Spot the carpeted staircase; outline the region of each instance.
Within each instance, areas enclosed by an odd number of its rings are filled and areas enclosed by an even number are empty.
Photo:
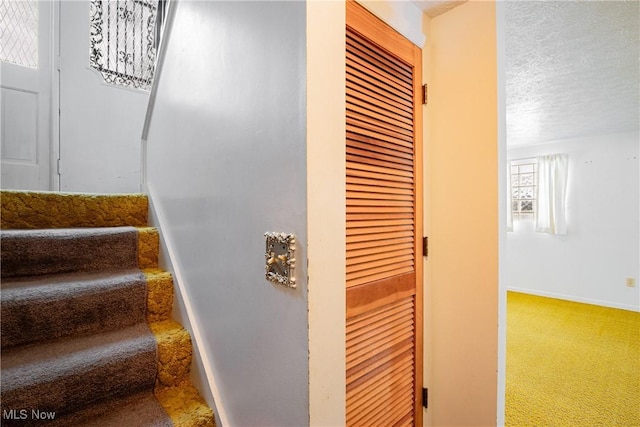
[[[173,283],[170,273],[158,269],[159,234],[157,230],[147,226],[148,201],[144,195],[92,195],[61,193],[2,191],[1,196],[1,396],[2,426],[46,425],[51,426],[214,426],[213,413],[189,381],[192,350],[189,333],[172,319]]]

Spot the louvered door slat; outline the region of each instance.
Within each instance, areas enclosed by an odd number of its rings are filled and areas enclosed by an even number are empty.
[[[411,212],[405,213],[388,213],[384,212],[372,213],[369,212],[365,213],[351,213],[347,214],[347,221],[364,221],[374,219],[384,220],[397,219],[406,219],[411,220],[412,218]]]
[[[401,262],[397,260],[389,263],[384,259],[376,263],[372,263],[366,270],[351,272],[347,272],[346,276],[349,283],[350,281],[350,286],[353,286],[370,281],[377,280],[371,278],[375,277],[378,278],[387,277],[412,271],[413,269],[413,260],[406,260]]]
[[[408,225],[414,224],[412,218],[394,218],[388,219],[372,218],[368,218],[368,220],[354,220],[350,221],[348,228],[359,228],[376,226],[385,226]]]
[[[394,420],[398,415],[398,411],[402,414],[406,413],[407,409],[406,401],[410,401],[411,396],[406,393],[410,385],[411,381],[405,381],[394,384],[393,388],[384,393],[378,394],[371,399],[369,405],[375,409],[372,411],[362,413],[360,417],[356,417],[351,421],[353,425],[365,427],[371,427],[372,425],[381,426],[388,425],[384,423]],[[412,409],[409,405],[408,410]]]
[[[379,407],[375,413],[363,418],[357,422],[360,426],[367,427],[374,425],[390,425],[394,420],[412,410],[412,406],[407,402],[411,402],[411,396],[408,391],[410,386],[405,382],[397,386],[397,395],[393,398],[388,400],[388,402],[382,402],[382,408]]]
[[[384,244],[386,240],[396,239],[405,237],[413,240],[414,230],[399,230],[401,231],[387,232],[386,233],[382,232],[362,235],[349,235],[345,238],[348,246],[350,243],[369,242],[376,242],[379,244]],[[412,245],[407,245],[408,248]]]
[[[389,226],[371,227],[357,228],[347,227],[347,236],[355,236],[364,235],[369,236],[374,239],[376,235],[381,234],[379,235],[397,232],[401,232],[408,231],[413,232],[413,225],[398,225],[394,226]]]
[[[374,139],[361,135],[353,133],[346,133],[349,147],[362,148],[366,147],[369,150],[376,150],[386,154],[394,154],[401,157],[412,159],[413,157],[412,148],[404,146]]]
[[[412,80],[412,68],[403,63],[398,61],[391,55],[383,51],[376,49],[371,49],[369,44],[366,39],[356,33],[350,33],[346,38],[348,45],[360,53],[359,56],[365,58],[370,62],[374,62],[380,65],[384,70],[393,75],[397,75],[409,80]]]
[[[401,189],[409,190],[413,191],[413,186],[411,183],[399,182],[395,180],[376,180],[364,178],[359,178],[358,176],[348,175],[346,181],[347,185],[352,184],[372,186],[374,184],[380,187],[387,187]]]
[[[405,119],[412,120],[412,111],[410,107],[404,104],[398,99],[394,97],[389,97],[384,94],[374,92],[371,90],[374,86],[353,76],[347,76],[346,87],[346,95],[352,100],[356,99],[367,102],[372,105],[384,110],[389,114],[393,114],[399,119]]]
[[[347,118],[346,122],[347,126],[346,131],[352,132],[376,138],[381,138],[381,137],[390,142],[400,143],[404,142],[406,144],[412,142],[412,138],[405,133],[400,132],[385,128],[383,123],[373,124],[374,120],[364,121],[365,119],[354,117],[347,114]]]
[[[405,245],[401,243],[404,243],[401,239],[398,240],[398,244],[393,244],[396,242],[388,243],[385,245],[378,245],[367,247],[355,249],[356,248],[350,248],[352,256],[350,260],[347,263],[348,266],[351,263],[357,263],[359,259],[365,256],[373,254],[382,253],[388,253],[393,252],[397,250],[408,250]]]
[[[375,158],[371,156],[356,155],[348,153],[346,155],[347,162],[352,163],[360,163],[363,168],[370,167],[376,167],[390,169],[394,169],[399,172],[404,171],[411,173],[412,169],[413,169],[411,165],[407,165],[400,163],[394,163],[387,161]]]
[[[375,351],[376,347],[381,345],[390,346],[396,345],[402,342],[412,338],[413,332],[411,328],[411,320],[398,325],[397,328],[386,331],[381,328],[380,332],[373,335],[371,335],[371,340],[366,342],[366,345],[361,346],[357,351],[354,350],[347,355],[347,363],[359,364],[367,360],[371,352]]]
[[[351,53],[347,50],[347,62],[352,69],[361,70],[366,73],[367,78],[376,81],[378,85],[392,88],[401,92],[408,90],[412,90],[411,82],[407,82],[397,78],[383,69],[379,63],[369,63],[362,55],[358,55],[360,52]],[[354,48],[351,44],[349,47]]]
[[[395,427],[408,427],[412,426],[418,423],[414,423],[414,416],[412,413],[408,414],[401,420],[392,426]]]
[[[421,164],[418,140],[420,118],[416,111],[420,58],[419,49],[380,22],[355,2],[347,0],[346,81],[346,142],[346,282],[347,304],[346,353],[346,420],[348,426],[388,426],[421,420],[421,411],[417,404],[417,390],[421,375],[421,326],[420,322],[421,294],[415,284],[421,277],[421,265],[417,253],[421,222],[419,170]]]
[[[361,102],[357,99],[351,99],[347,105],[348,114],[357,119],[370,118],[377,123],[382,123],[388,128],[403,133],[410,136],[412,132],[412,122],[408,120],[406,122],[399,118],[387,116],[385,111],[365,102]]]
[[[394,94],[386,92],[371,82],[362,78],[358,75],[351,74],[347,73],[346,78],[346,94],[352,99],[358,99],[366,101],[373,105],[383,109],[390,113],[396,114],[399,119],[407,118],[413,120],[413,111],[412,106],[407,103],[404,99]]]
[[[387,207],[383,206],[365,207],[351,206],[347,206],[347,214],[385,214],[389,213],[394,214],[412,214],[413,212],[412,207],[402,208],[404,207]]]
[[[387,132],[388,135],[394,136],[396,135],[407,140],[411,140],[412,136],[412,132],[410,128],[409,129],[402,123],[389,119],[385,116],[377,114],[370,110],[359,108],[348,101],[347,106],[347,118],[351,118],[362,123],[369,125],[368,129],[375,129],[370,126],[374,126]]]
[[[348,132],[347,135],[347,139],[350,145],[356,143],[363,143],[373,148],[377,147],[389,149],[394,151],[398,153],[398,155],[409,155],[413,156],[413,149],[411,144],[397,144],[384,141],[377,139],[372,138],[362,135],[354,133]]]
[[[348,51],[352,52],[354,56],[371,64],[375,64],[375,70],[381,70],[384,76],[394,79],[400,84],[405,85],[412,80],[412,70],[405,63],[399,62],[391,55],[378,49],[372,49],[370,43],[363,37],[355,33],[351,33],[346,38],[346,42],[349,47]]]
[[[360,192],[364,194],[374,193],[389,194],[390,196],[395,195],[402,195],[413,196],[413,187],[406,188],[398,187],[388,187],[385,185],[381,185],[376,181],[371,181],[361,184],[363,185],[355,184],[347,184],[346,190],[355,193]],[[372,185],[373,182],[376,185]]]
[[[376,160],[378,165],[406,170],[411,170],[413,165],[412,159],[406,159],[403,155],[385,154],[381,153],[380,150],[371,147],[370,149],[366,150],[359,148],[359,144],[354,144],[354,146],[347,146],[347,153],[351,159],[358,159],[361,161],[369,161],[361,159],[364,158]]]
[[[393,369],[395,359],[404,356],[412,354],[412,350],[413,344],[411,340],[407,340],[390,347],[385,351],[375,355],[368,360],[366,366],[361,367],[359,366],[354,369],[347,370],[347,378],[354,381],[366,377],[369,373],[377,368],[383,369],[389,371]]]
[[[408,129],[412,129],[413,120],[410,114],[383,101],[375,98],[368,93],[360,91],[355,87],[351,88],[347,85],[347,90],[349,97],[349,106],[355,109],[355,107],[361,107],[378,114],[383,117],[382,120],[391,120],[391,122],[396,123],[400,126],[408,126]]]
[[[357,162],[357,156],[350,156],[354,158],[354,161],[347,160],[347,172],[353,176],[368,176],[367,173],[372,174],[379,174],[395,176],[411,180],[409,182],[413,183],[413,174],[411,170],[407,171],[393,168],[389,168],[382,166],[376,166]]]
[[[400,375],[393,377],[381,377],[385,381],[367,386],[370,387],[358,396],[360,397],[357,401],[351,402],[348,422],[358,420],[358,416],[366,416],[367,411],[359,411],[360,408],[370,406],[374,407],[378,406],[387,411],[389,410],[389,400],[395,395],[401,394],[402,390],[409,387],[407,383],[411,383],[411,373],[413,366],[409,365],[407,370],[403,371],[395,371]],[[373,423],[376,425],[382,425],[384,424]]]
[[[362,320],[355,324],[351,324],[347,329],[349,334],[349,339],[350,347],[347,352],[347,356],[358,350],[358,346],[362,346],[362,342],[375,336],[379,331],[392,329],[398,325],[404,324],[405,321],[410,320],[407,316],[413,309],[411,305],[405,306],[398,304],[394,304],[391,309],[384,312],[382,316],[368,316],[372,313],[365,313],[360,316]]]
[[[380,366],[376,369],[372,370],[368,375],[361,377],[356,381],[351,382],[347,387],[348,394],[346,403],[348,407],[358,407],[360,402],[365,401],[372,394],[381,389],[402,379],[400,375],[396,376],[388,375],[384,373],[392,372],[406,374],[411,374],[414,369],[414,364],[410,352],[405,352],[390,363]]]
[[[347,276],[353,279],[370,275],[373,272],[381,270],[383,271],[387,271],[391,269],[396,269],[404,265],[409,266],[413,266],[413,255],[412,253],[408,255],[398,256],[394,258],[382,258],[376,257],[374,260],[364,263],[347,266],[346,271]]]
[[[360,251],[371,251],[368,253],[379,252],[383,252],[383,250],[379,250],[373,251],[377,248],[380,249],[385,248],[390,245],[398,245],[398,247],[406,247],[405,243],[412,241],[412,237],[403,238],[387,239],[384,241],[376,241],[354,242],[347,244],[347,250],[351,252],[353,258],[358,257],[363,253]]]
[[[378,139],[378,140],[410,148],[412,147],[411,142],[406,139],[398,138],[384,134],[376,133],[375,131],[367,129],[362,127],[358,127],[356,122],[355,125],[352,120],[347,120],[347,124],[346,128],[347,132],[351,132],[367,137]]]
[[[368,90],[401,105],[408,107],[408,111],[411,111],[411,104],[404,96],[402,90],[387,82],[378,80],[357,68],[357,65],[347,59],[347,67],[346,71],[348,79],[362,86]]]
[[[355,272],[358,269],[367,268],[366,266],[370,265],[369,262],[374,262],[378,260],[385,259],[380,256],[388,258],[397,258],[410,256],[412,260],[414,253],[413,249],[408,249],[401,246],[403,245],[398,245],[400,249],[394,250],[389,248],[394,246],[386,246],[384,252],[375,252],[369,255],[362,256],[356,257],[351,258],[347,264],[347,269],[353,267]],[[365,267],[358,267],[362,265],[365,265]]]
[[[363,206],[380,207],[384,206],[395,207],[412,207],[412,203],[410,201],[396,200],[380,200],[360,199],[354,198],[349,200],[347,206],[356,206],[354,207]]]

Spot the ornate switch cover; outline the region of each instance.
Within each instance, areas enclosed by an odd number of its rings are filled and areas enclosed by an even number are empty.
[[[296,288],[294,273],[295,267],[295,238],[294,234],[290,234],[274,232],[265,232],[266,243],[265,260],[266,261],[265,270],[265,277],[269,282],[291,288]]]

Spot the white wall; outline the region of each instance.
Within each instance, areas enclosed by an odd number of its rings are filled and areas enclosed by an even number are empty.
[[[631,288],[626,286],[625,277],[633,277],[637,282],[639,275],[640,253],[640,179],[638,161],[640,139],[636,132],[565,140],[528,147],[513,148],[508,151],[508,158],[513,159],[563,152],[569,154],[569,176],[567,200],[568,235],[549,235],[534,232],[533,220],[514,220],[514,231],[507,234],[506,281],[509,289],[583,302],[640,311],[640,294],[638,286]]]
[[[223,2],[179,1],[158,90],[153,119],[149,130],[147,154],[147,185],[167,228],[163,230],[172,243],[201,335],[200,349],[208,355],[219,392],[229,425],[301,426],[309,423],[306,225],[306,162],[305,31],[306,8],[304,2]],[[264,280],[265,231],[294,232],[297,237],[297,290],[288,290]]]
[[[61,1],[56,3],[59,7],[60,33],[59,50],[61,67],[59,78],[60,117],[59,124],[59,146],[60,166],[59,187],[61,191],[103,192],[111,193],[126,192],[139,192],[141,179],[140,162],[140,140],[149,94],[143,91],[107,84],[98,71],[89,67],[90,40],[88,36],[90,31],[90,1]]]

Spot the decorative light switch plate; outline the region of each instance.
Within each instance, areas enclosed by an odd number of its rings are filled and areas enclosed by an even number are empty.
[[[265,260],[266,261],[265,270],[265,277],[269,282],[291,288],[296,288],[294,273],[295,269],[295,244],[296,240],[294,234],[290,234],[274,232],[265,232],[266,243]]]

